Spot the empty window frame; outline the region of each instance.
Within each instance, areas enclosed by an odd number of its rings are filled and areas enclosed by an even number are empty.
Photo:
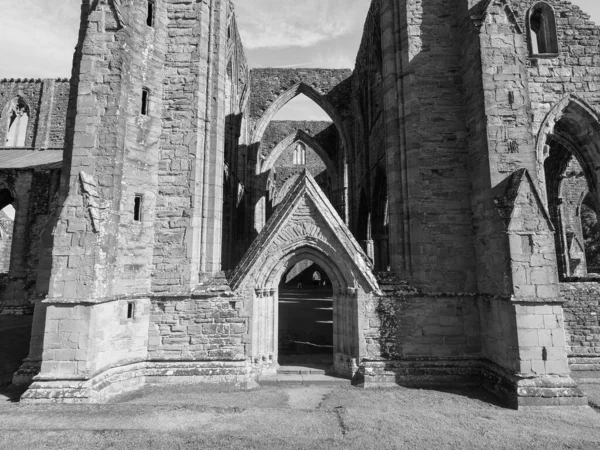
[[[150,0],[148,0],[147,5],[147,25],[150,27],[154,27],[155,13],[155,6],[154,1]]]
[[[136,195],[134,201],[134,222],[140,222],[142,221],[143,213],[143,196],[141,195]]]
[[[24,147],[26,142],[27,132],[30,112],[27,104],[20,96],[11,101],[7,108],[5,121],[6,121],[5,127],[6,133],[5,141],[4,145],[7,147]]]
[[[142,92],[142,96],[141,115],[145,116],[149,115],[150,107],[150,93],[149,89],[143,87]]]
[[[293,164],[296,165],[305,165],[306,163],[306,146],[302,143],[298,143],[295,148],[293,156]]]
[[[553,8],[545,2],[540,2],[531,8],[529,15],[529,31],[531,52],[532,56],[556,56],[559,52],[558,38],[557,31],[555,14]]]

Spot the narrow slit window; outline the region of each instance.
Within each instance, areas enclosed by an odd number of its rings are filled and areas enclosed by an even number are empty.
[[[148,89],[143,89],[142,92],[142,99],[141,114],[145,116],[149,114],[150,93]]]
[[[135,308],[135,303],[131,302],[128,302],[127,307],[127,319],[132,319],[134,318]]]
[[[154,11],[155,7],[153,1],[148,1],[147,16],[147,24],[150,28],[154,26]]]
[[[137,195],[134,200],[134,221],[137,222],[141,222],[142,218],[142,211],[143,199],[141,195]]]

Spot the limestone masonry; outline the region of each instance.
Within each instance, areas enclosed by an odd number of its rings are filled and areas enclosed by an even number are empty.
[[[480,383],[514,407],[588,404],[570,371],[600,371],[600,298],[597,213],[600,203],[600,30],[580,8],[562,0],[372,0],[354,71],[323,69],[249,69],[231,0],[82,0],[80,32],[70,80],[0,80],[0,209],[12,204],[16,217],[1,216],[0,314],[34,314],[30,352],[12,382],[29,386],[22,401],[95,402],[149,382],[229,383],[248,387],[279,368],[281,344],[278,329],[280,281],[318,266],[332,289],[332,371],[362,387]],[[330,122],[273,121],[280,108],[302,93],[328,113]]]

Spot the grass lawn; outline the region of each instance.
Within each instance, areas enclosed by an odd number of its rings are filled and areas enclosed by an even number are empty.
[[[438,391],[400,388],[396,389],[367,391],[349,387],[281,388],[265,388],[253,391],[229,392],[207,391],[194,386],[149,386],[139,391],[123,396],[105,405],[23,405],[6,401],[0,403],[0,449],[235,449],[384,449],[405,448],[428,449],[600,449],[600,415],[590,408],[553,408],[516,411],[497,406],[492,397],[479,390]]]

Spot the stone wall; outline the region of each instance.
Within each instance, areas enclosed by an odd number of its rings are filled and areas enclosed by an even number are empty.
[[[598,282],[574,282],[572,283],[560,283],[561,295],[565,302],[563,307],[564,311],[565,330],[567,342],[567,349],[569,357],[569,362],[572,370],[600,370],[600,286]]]
[[[50,305],[46,312],[46,330],[44,341],[42,371],[45,377],[58,377],[75,376],[88,378],[115,365],[120,365],[145,360],[147,354],[149,306],[148,298],[134,301],[133,317],[128,318],[128,301],[109,302],[97,305],[79,305],[74,307],[62,305]]]
[[[349,69],[252,69],[250,75],[251,79],[250,100],[250,117],[256,123],[274,103],[278,109],[283,106],[275,102],[285,93],[294,86],[300,83],[305,84],[326,98],[327,102],[332,106],[342,119],[348,116],[349,112],[348,97],[348,84],[343,82],[349,79],[352,73]]]
[[[156,360],[187,360],[191,361],[228,360],[245,360],[247,355],[246,349],[248,330],[248,318],[240,316],[240,299],[233,297],[203,296],[184,299],[166,297],[152,301],[148,344],[149,358]]]
[[[48,149],[63,149],[65,140],[67,113],[70,89],[70,82],[66,79],[1,79],[0,84],[0,145],[4,147],[8,125],[6,114],[8,105],[14,98],[21,97],[29,107],[29,116],[25,144],[25,148]]]
[[[482,338],[480,326],[480,315],[478,301],[475,296],[429,296],[425,294],[418,295],[410,294],[399,296],[394,295],[376,298],[370,321],[371,331],[366,338],[369,358],[378,359],[382,357],[391,360],[428,360],[462,358],[479,358],[482,354]]]
[[[560,54],[553,58],[539,58],[530,60],[527,68],[528,82],[528,88],[533,116],[533,132],[537,133],[548,113],[561,100],[571,93],[576,93],[591,104],[597,104],[600,100],[600,93],[596,87],[600,80],[600,57],[597,53],[598,40],[600,36],[600,28],[590,18],[589,14],[570,2],[562,0],[545,0],[553,8],[555,13]],[[527,30],[526,22],[527,10],[537,2],[530,0],[513,1],[513,7],[517,15],[517,20],[523,32]],[[523,41],[522,46],[528,45]]]

